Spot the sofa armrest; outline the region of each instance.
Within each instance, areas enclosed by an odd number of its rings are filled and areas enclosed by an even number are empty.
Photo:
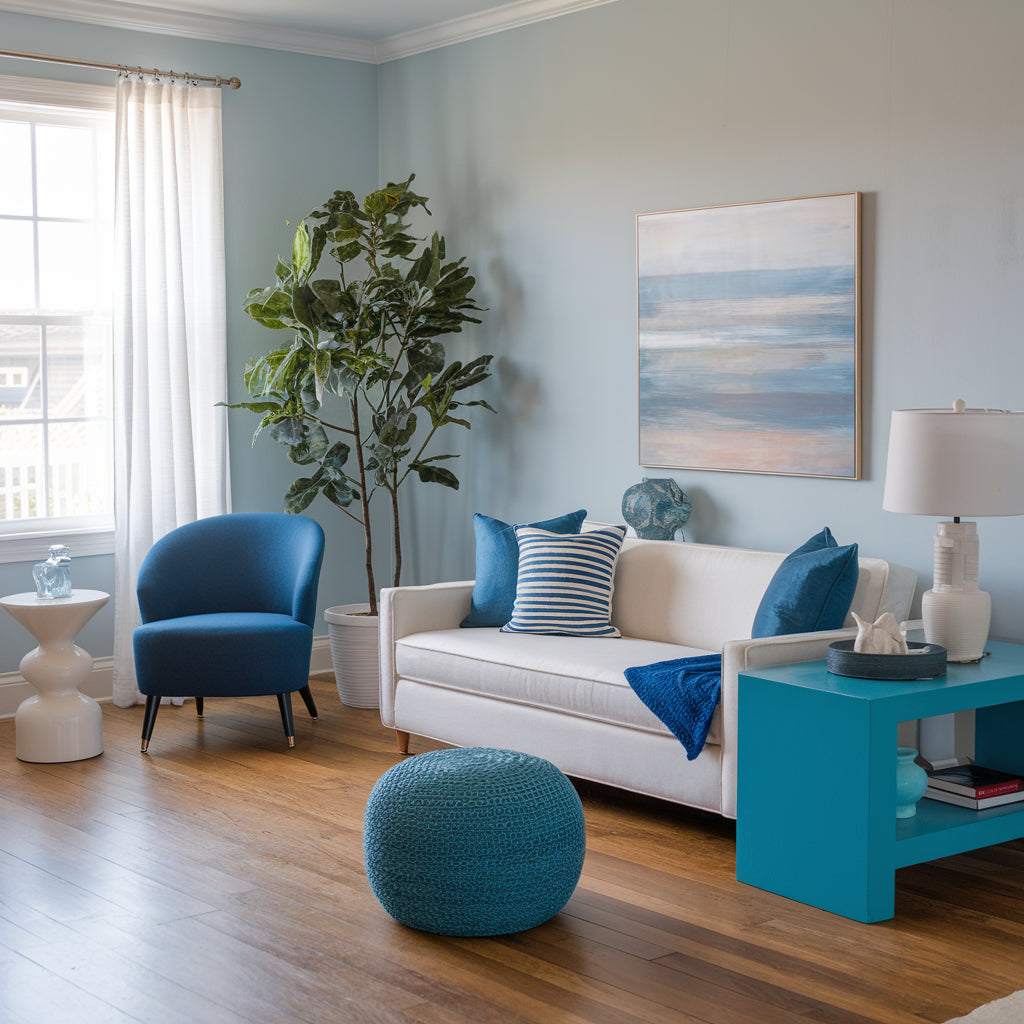
[[[784,635],[764,638],[729,641],[723,647],[720,711],[722,772],[722,813],[730,817],[736,817],[736,773],[738,717],[738,677],[740,673],[757,669],[825,659],[829,643],[857,636],[857,628],[844,628],[836,630]]]
[[[474,581],[460,581],[418,586],[381,589],[379,605],[380,719],[385,726],[394,728],[394,695],[397,679],[395,656],[395,643],[404,636],[426,631],[457,628],[469,612]]]

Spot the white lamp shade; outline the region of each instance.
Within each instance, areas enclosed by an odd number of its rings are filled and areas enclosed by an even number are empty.
[[[892,414],[883,505],[887,511],[931,516],[960,517],[1000,516],[1024,514],[1024,413],[977,409],[947,409],[895,410]]]

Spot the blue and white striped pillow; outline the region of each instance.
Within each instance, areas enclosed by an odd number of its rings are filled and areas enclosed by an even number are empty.
[[[580,636],[619,637],[620,633],[610,620],[615,565],[626,530],[625,526],[606,527],[576,535],[557,534],[527,526],[516,526],[515,531],[519,547],[519,563],[516,593],[511,620],[502,627],[502,631]]]

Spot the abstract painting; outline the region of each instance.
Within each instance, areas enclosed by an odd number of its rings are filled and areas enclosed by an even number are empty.
[[[860,479],[860,274],[860,192],[849,193],[638,215],[637,220],[640,452],[641,466]]]

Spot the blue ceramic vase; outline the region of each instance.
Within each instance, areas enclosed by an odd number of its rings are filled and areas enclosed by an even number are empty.
[[[927,789],[928,779],[926,771],[914,762],[919,753],[916,749],[907,747],[897,747],[896,789],[896,818],[907,818],[915,815],[917,802],[921,799]]]

